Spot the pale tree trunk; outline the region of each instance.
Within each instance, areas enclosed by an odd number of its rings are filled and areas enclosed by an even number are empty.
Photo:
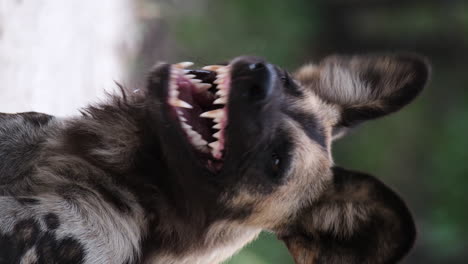
[[[103,98],[104,91],[111,91],[116,88],[114,81],[125,83],[128,77],[126,74],[131,61],[136,54],[139,33],[132,0],[0,0],[0,112],[12,112],[33,111],[44,112],[61,116],[77,113],[79,108]]]

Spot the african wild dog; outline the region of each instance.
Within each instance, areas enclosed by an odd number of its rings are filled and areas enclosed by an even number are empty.
[[[397,54],[380,56],[330,56],[319,64],[304,66],[293,75],[257,57],[238,57],[225,66],[208,66],[201,70],[189,70],[190,63],[160,64],[150,73],[146,87],[139,91],[111,97],[107,103],[86,108],[79,117],[63,119],[37,113],[0,114],[0,263],[219,263],[232,255],[264,230],[272,231],[285,242],[297,263],[396,263],[410,250],[415,237],[415,227],[411,216],[403,201],[392,191],[374,177],[333,166],[331,155],[331,141],[360,122],[396,111],[413,100],[425,85],[429,74],[428,64],[416,55]]]

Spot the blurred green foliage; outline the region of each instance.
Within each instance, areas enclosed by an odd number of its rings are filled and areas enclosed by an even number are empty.
[[[203,9],[186,16],[178,17],[175,26],[171,28],[179,43],[188,44],[182,48],[186,53],[192,54],[211,62],[221,62],[241,54],[263,56],[268,57],[271,62],[287,65],[294,65],[306,51],[310,36],[316,29],[317,21],[313,21],[315,8],[309,8],[310,4],[304,9],[304,4],[308,1],[299,1],[269,0],[267,5],[264,1],[252,0],[239,0],[235,1],[206,1]]]
[[[242,54],[258,55],[291,70],[310,59],[317,60],[331,53],[357,53],[383,51],[409,50],[426,54],[433,64],[433,75],[431,84],[417,101],[395,115],[366,124],[335,144],[334,155],[337,164],[376,175],[402,195],[415,215],[419,231],[419,237],[415,248],[404,263],[466,263],[468,256],[467,247],[468,199],[465,191],[468,185],[468,51],[468,4],[463,1],[411,1],[389,0],[373,1],[363,0],[343,1],[339,0],[321,1],[291,0],[242,0],[232,1],[196,0],[187,8],[181,8],[176,4],[169,4],[167,9],[169,29],[177,44],[177,54],[180,59],[192,59],[202,64],[221,62]],[[229,264],[242,263],[256,264],[271,263],[293,263],[284,246],[271,235],[263,234],[259,239],[231,260]]]

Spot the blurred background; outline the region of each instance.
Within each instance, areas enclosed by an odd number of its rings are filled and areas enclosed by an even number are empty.
[[[115,88],[111,81],[118,81],[131,88],[137,88],[143,84],[146,71],[156,61],[193,61],[201,65],[222,62],[241,54],[259,55],[292,71],[305,62],[317,62],[325,56],[336,53],[349,54],[375,52],[411,51],[427,55],[433,64],[433,74],[431,84],[416,101],[399,113],[364,125],[336,143],[334,147],[334,156],[337,164],[347,168],[368,172],[377,176],[399,193],[406,200],[416,219],[419,235],[414,249],[402,263],[468,263],[468,200],[466,191],[468,182],[468,1],[446,0],[325,0],[321,1],[301,0],[237,0],[221,1],[217,0],[165,1],[160,0],[70,1],[56,8],[58,1],[38,0],[32,7],[24,1],[0,0],[0,112],[33,110],[65,115],[76,113],[76,109],[102,96],[104,90],[111,91]],[[228,263],[237,264],[293,263],[282,243],[269,234],[263,234],[259,239],[243,250]],[[51,21],[44,24],[41,15]],[[28,23],[30,16],[37,17]]]

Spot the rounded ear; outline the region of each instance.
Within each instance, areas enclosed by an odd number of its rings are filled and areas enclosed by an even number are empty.
[[[338,122],[335,126],[337,130],[353,126],[363,121],[380,117],[398,110],[412,101],[421,91],[425,86],[430,76],[430,66],[425,58],[414,54],[397,54],[393,55],[337,56],[331,56],[326,58],[317,65],[307,65],[299,69],[295,74],[295,78],[304,86],[312,91],[326,102],[336,106],[339,112]]]
[[[303,210],[290,225],[277,232],[279,238],[285,242],[290,252],[298,264],[313,264],[317,263],[338,264],[342,263],[353,264],[366,264],[395,263],[402,259],[410,250],[415,240],[416,232],[414,221],[406,205],[395,193],[374,177],[336,167],[333,171],[333,181],[321,199]]]

